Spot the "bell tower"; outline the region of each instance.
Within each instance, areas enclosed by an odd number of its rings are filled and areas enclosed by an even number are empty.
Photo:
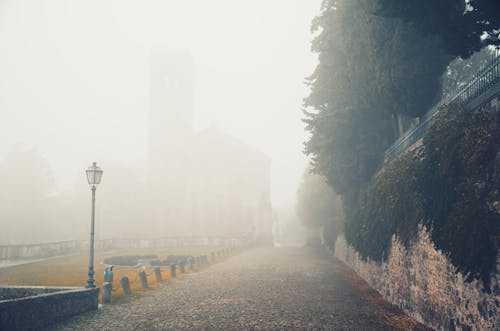
[[[193,68],[192,59],[189,53],[175,52],[152,52],[150,60],[150,103],[149,126],[149,162],[148,181],[151,194],[150,199],[153,204],[151,210],[155,214],[156,223],[169,223],[171,219],[180,220],[182,199],[185,189],[185,168],[188,147],[192,138],[193,108]]]

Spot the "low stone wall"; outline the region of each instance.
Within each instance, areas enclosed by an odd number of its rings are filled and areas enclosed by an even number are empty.
[[[185,236],[187,237],[172,237],[149,239],[123,239],[123,238],[96,240],[94,248],[98,251],[103,251],[115,249],[151,249],[173,247],[219,246],[242,246],[250,241],[240,237],[231,238],[233,237]],[[34,244],[4,245],[0,245],[0,260],[9,260],[38,259],[66,255],[84,252],[88,252],[89,242],[81,240]]]
[[[10,287],[0,287],[0,330],[37,330],[54,322],[88,311],[97,309],[98,305],[98,288],[90,289],[78,287],[41,287],[14,286]]]
[[[0,301],[6,300],[10,300],[40,295],[41,294],[45,294],[57,292],[65,290],[67,288],[51,287],[45,287],[39,286],[41,287],[19,286],[11,286],[7,287],[0,287]]]
[[[407,249],[393,236],[391,253],[386,262],[381,264],[370,261],[363,261],[357,252],[348,244],[343,236],[338,237],[335,246],[335,256],[352,268],[386,299],[399,307],[422,323],[439,330],[500,330],[500,260],[497,264],[497,271],[491,280],[491,292],[485,291],[482,283],[478,281],[466,282],[463,275],[458,273],[447,257],[440,251],[435,248],[428,232],[424,227],[420,227],[418,236],[412,246]]]
[[[17,259],[27,259],[44,258],[54,256],[72,254],[81,251],[83,247],[83,242],[79,241],[65,241],[63,242],[18,245],[0,245],[0,259],[16,260]]]

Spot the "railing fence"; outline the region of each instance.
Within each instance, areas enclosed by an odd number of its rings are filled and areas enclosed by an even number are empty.
[[[496,49],[491,61],[474,76],[463,88],[459,90],[451,97],[441,101],[433,107],[419,120],[417,125],[395,141],[385,152],[384,165],[393,161],[424,136],[427,131],[435,122],[441,108],[448,105],[461,105],[466,104],[482,95],[485,92],[500,82],[500,50]]]

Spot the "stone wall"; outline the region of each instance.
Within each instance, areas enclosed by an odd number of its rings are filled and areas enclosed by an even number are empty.
[[[156,248],[194,246],[229,246],[244,245],[249,241],[244,238],[238,237],[228,237],[191,236],[187,237],[170,237],[150,239],[120,239],[122,238],[97,240],[95,242],[95,249],[98,251],[104,251],[113,249],[148,248]],[[68,241],[48,243],[17,245],[0,245],[0,260],[36,259],[66,255],[84,252],[88,252],[89,242],[81,240]]]
[[[411,316],[431,327],[441,330],[500,330],[500,258],[497,263],[497,271],[491,278],[491,291],[485,291],[483,285],[478,281],[466,282],[464,275],[457,273],[455,268],[441,251],[437,250],[431,240],[428,232],[424,227],[420,227],[418,237],[407,250],[394,236],[392,240],[392,247],[387,261],[381,264],[370,261],[363,261],[357,252],[347,244],[345,238],[341,236],[337,239],[335,247],[335,256],[351,267],[386,299],[402,309]]]
[[[46,243],[21,245],[0,245],[0,259],[7,259],[11,260],[18,259],[25,259],[42,258],[61,255],[65,255],[78,252],[82,249],[83,242],[79,241],[66,241],[62,242]]]
[[[27,297],[34,296],[62,291],[67,288],[50,287],[38,286],[34,287],[30,286],[15,286],[1,287],[0,285],[0,301],[5,300],[10,300]]]
[[[75,287],[41,287],[14,286],[10,287],[0,287],[0,330],[37,330],[54,322],[88,311],[97,309],[98,305],[98,288],[90,289]],[[8,299],[3,301],[2,297]]]

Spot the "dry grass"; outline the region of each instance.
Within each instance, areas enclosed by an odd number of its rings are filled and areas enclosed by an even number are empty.
[[[5,285],[25,285],[48,286],[85,286],[87,281],[88,263],[88,256],[82,256],[81,255],[53,259],[4,268],[0,268],[0,284]],[[129,251],[101,254],[97,253],[95,257],[95,274],[94,276],[97,287],[102,288],[104,275],[104,266],[101,262],[108,257],[120,255],[138,255],[153,254],[158,255],[161,260],[168,255],[196,255],[209,254],[210,248],[190,248],[188,249],[177,249],[166,251],[147,251],[143,250]],[[131,267],[114,267],[114,279],[112,299],[112,303],[118,303],[129,300],[124,294],[120,284],[120,279],[125,276],[129,278],[131,289],[133,294],[132,298],[147,290],[142,288],[138,273],[142,269],[138,269]],[[147,268],[145,271],[147,276],[149,288],[154,288],[159,286],[154,275],[153,268]],[[163,281],[167,283],[170,278],[169,267],[161,267]],[[177,277],[183,277],[177,269]],[[99,301],[101,301],[101,290],[99,296]],[[190,269],[186,267],[187,273]]]

